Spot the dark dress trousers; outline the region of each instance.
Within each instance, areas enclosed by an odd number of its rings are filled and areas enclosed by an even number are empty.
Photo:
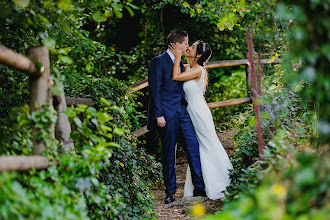
[[[147,127],[150,130],[159,129],[161,135],[162,149],[163,154],[162,158],[164,181],[166,192],[169,196],[176,192],[175,153],[176,155],[175,148],[177,141],[179,130],[181,130],[185,143],[183,143],[186,152],[192,175],[192,181],[196,189],[200,190],[204,189],[200,160],[199,145],[192,122],[187,112],[186,107],[182,105],[182,101],[185,101],[183,95],[183,83],[174,81],[172,79],[173,62],[167,52],[164,53],[156,57],[151,61],[148,72],[149,92],[148,120]],[[162,128],[158,128],[156,118],[164,116],[166,121],[166,126]],[[185,70],[181,61],[181,71]]]

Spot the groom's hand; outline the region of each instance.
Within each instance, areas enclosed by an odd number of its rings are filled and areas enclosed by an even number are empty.
[[[164,116],[157,118],[157,125],[162,128],[166,125],[166,122]]]

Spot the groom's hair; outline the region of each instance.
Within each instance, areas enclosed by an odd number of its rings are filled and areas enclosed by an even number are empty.
[[[189,35],[184,31],[177,29],[172,30],[168,35],[167,38],[167,44],[170,45],[170,43],[174,43],[179,42],[180,44],[185,40],[183,39]]]

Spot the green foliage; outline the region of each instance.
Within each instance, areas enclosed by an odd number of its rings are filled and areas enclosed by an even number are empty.
[[[4,172],[0,174],[1,189],[0,204],[1,202],[0,217],[5,219],[28,218],[38,219],[51,218],[61,218],[65,219],[70,218],[76,218],[87,219],[87,212],[85,200],[79,193],[78,194],[66,179],[72,173],[68,172],[64,176],[61,172],[61,167],[56,166],[61,162],[58,153],[58,142],[51,137],[51,133],[50,126],[55,124],[56,116],[53,111],[46,106],[43,106],[31,114],[29,114],[29,109],[26,104],[24,108],[13,111],[11,119],[15,124],[5,124],[2,128],[1,139],[4,140],[1,150],[1,155],[9,155],[13,154],[24,155],[31,155],[32,151],[31,134],[31,119],[40,130],[38,138],[44,140],[48,149],[46,154],[50,161],[49,167],[45,170],[40,171],[32,170],[20,173],[16,172],[8,173]],[[14,137],[4,136],[9,133]],[[11,147],[11,143],[14,143],[14,148]],[[67,155],[62,156],[67,157]]]
[[[128,67],[123,62],[134,62],[134,58],[116,52],[113,44],[108,47],[96,40],[98,32],[89,28],[100,24],[95,22],[106,22],[116,25],[117,19],[122,17],[126,10],[131,16],[135,13],[131,9],[139,9],[129,1],[109,1],[105,2],[89,1],[72,2],[68,1],[46,1],[40,2],[32,1],[0,2],[2,12],[0,26],[2,30],[0,37],[1,43],[10,48],[23,54],[29,46],[46,45],[50,51],[51,70],[52,78],[55,83],[52,88],[54,94],[59,94],[62,88],[59,82],[63,82],[66,96],[90,98],[95,102],[93,107],[80,106],[67,110],[73,130],[72,135],[75,145],[75,153],[59,154],[63,150],[58,142],[49,138],[49,123],[54,123],[56,117],[49,108],[46,112],[29,114],[29,108],[25,105],[12,112],[10,108],[20,106],[28,100],[27,77],[20,73],[1,66],[1,79],[6,83],[0,88],[1,112],[1,155],[32,155],[31,120],[36,122],[41,131],[38,139],[46,140],[48,147],[47,156],[50,160],[50,165],[47,170],[38,172],[12,173],[0,178],[8,189],[21,187],[23,191],[17,190],[17,194],[7,195],[13,191],[8,190],[1,194],[1,218],[40,218],[82,219],[86,218],[101,219],[139,219],[152,218],[155,214],[153,210],[154,205],[148,188],[160,179],[160,165],[142,149],[136,148],[136,139],[126,134],[129,130],[134,130],[141,126],[139,120],[143,116],[134,109],[140,105],[135,100],[136,95],[126,95],[127,85],[112,77],[116,75],[120,79],[120,73],[126,74]],[[15,198],[19,195],[25,195],[32,203],[20,212],[15,207],[24,206],[27,200],[11,200],[7,202],[7,198]],[[5,116],[10,112],[10,118]]]
[[[249,111],[242,113],[234,121],[233,127],[237,126],[239,131],[235,138],[236,151],[232,159],[234,170],[230,172],[231,184],[227,189],[225,201],[225,207],[220,215],[206,217],[206,219],[234,219],[259,218],[268,219],[273,217],[275,212],[279,219],[314,218],[324,219],[327,214],[326,201],[326,189],[330,183],[326,175],[330,166],[324,162],[328,159],[327,153],[319,157],[316,152],[309,152],[315,147],[309,143],[316,135],[316,120],[313,106],[309,103],[303,103],[299,96],[304,88],[303,83],[294,88],[289,87],[283,75],[283,71],[280,67],[275,74],[264,81],[263,98],[261,102],[262,126],[264,142],[267,147],[264,151],[263,161],[259,160],[257,139],[255,128],[255,121],[251,106]]]
[[[51,165],[47,171],[30,171],[24,174],[15,172],[9,173],[2,173],[0,177],[1,188],[0,191],[0,204],[1,202],[0,214],[1,218],[6,219],[75,219],[88,219],[87,215],[85,199],[79,194],[65,186],[62,179],[53,165]]]
[[[262,91],[263,97],[260,102],[261,106],[261,110],[263,137],[265,145],[269,146],[269,142],[278,135],[282,135],[284,141],[296,147],[303,145],[316,135],[315,130],[316,121],[309,105],[302,103],[298,96],[302,89],[300,85],[292,91],[284,79],[283,74],[283,70],[278,69],[276,73],[272,76],[267,77],[264,82]],[[231,173],[231,184],[227,189],[228,193],[226,198],[227,202],[238,198],[241,192],[249,191],[257,186],[260,182],[261,178],[259,173],[263,168],[260,163],[259,158],[257,138],[257,133],[255,127],[255,118],[252,104],[245,113],[241,113],[234,122],[233,127],[238,127],[239,131],[236,137],[235,145],[237,149],[232,159],[234,169]]]
[[[13,109],[10,113],[9,118],[1,118],[0,123],[1,127],[0,132],[1,142],[0,140],[1,147],[0,149],[1,155],[11,155],[9,154],[19,155],[22,151],[25,155],[29,155],[33,152],[32,135],[30,131],[31,127],[31,119],[29,113],[29,106],[26,104],[21,107],[22,108],[17,108]]]
[[[249,191],[252,189],[259,183],[258,175],[261,168],[260,163],[258,159],[258,150],[257,133],[255,129],[253,106],[250,104],[248,111],[240,114],[235,121],[231,120],[236,124],[232,127],[238,126],[239,132],[235,135],[234,139],[235,139],[234,145],[236,149],[234,155],[231,159],[233,169],[230,173],[231,184],[227,187],[226,192],[226,202],[229,202],[238,198],[242,191],[243,192]]]
[[[213,1],[198,1],[194,5],[190,4],[185,0],[178,1],[168,0],[163,0],[172,4],[179,5],[182,7],[182,11],[191,15],[192,16],[200,16],[209,19],[212,23],[216,25],[220,31],[227,29],[231,31],[233,30],[235,26],[242,27],[242,20],[247,17],[249,21],[248,25],[245,28],[249,27],[251,24],[257,17],[264,7],[269,7],[274,5],[277,2],[273,0],[261,1],[247,1],[243,0],[237,1]]]
[[[36,219],[51,218],[74,219],[78,218],[85,219],[89,218],[98,219],[114,218],[131,219],[150,218],[155,215],[149,190],[149,186],[160,178],[160,164],[156,163],[153,157],[147,155],[143,149],[136,148],[134,142],[129,142],[122,135],[125,131],[112,122],[112,117],[104,111],[119,111],[106,101],[102,99],[107,106],[98,110],[94,108],[85,106],[79,106],[73,109],[68,108],[67,112],[71,121],[74,125],[72,135],[75,145],[75,153],[59,154],[59,143],[51,138],[48,127],[55,122],[56,116],[49,111],[29,114],[29,109],[26,105],[22,111],[13,112],[12,121],[17,123],[20,129],[16,130],[8,125],[4,126],[1,135],[11,134],[7,139],[1,136],[4,144],[1,148],[1,155],[8,154],[31,155],[32,143],[26,139],[31,137],[30,120],[31,118],[41,130],[41,134],[48,147],[47,156],[50,160],[50,164],[47,170],[37,171],[33,170],[22,173],[1,173],[0,178],[2,189],[0,199],[1,206],[0,216],[4,218],[32,218]],[[11,147],[11,143],[16,143],[15,148]]]
[[[286,73],[291,72],[292,69],[297,69],[297,74],[291,76],[291,85],[294,87],[302,80],[310,86],[310,89],[302,91],[301,98],[306,102],[311,101],[320,108],[317,113],[319,118],[318,124],[319,138],[320,143],[330,143],[330,108],[328,103],[330,103],[330,89],[329,66],[330,57],[329,52],[330,45],[329,40],[329,13],[330,1],[301,1],[294,3],[287,1],[281,1],[276,9],[276,15],[278,19],[290,20],[294,21],[290,25],[290,31],[288,34],[289,48],[288,52],[285,56],[284,68]]]
[[[276,141],[272,142],[272,147],[276,149],[276,152],[268,152],[275,150],[273,149],[265,153],[267,156],[267,162],[270,166],[259,174],[263,180],[257,188],[243,193],[238,200],[229,204],[224,208],[224,212],[214,216],[207,217],[204,219],[298,219],[326,219],[329,214],[329,208],[327,204],[327,191],[330,185],[330,180],[327,174],[329,171],[329,157],[318,155],[313,152],[297,152],[297,150],[291,147],[287,147],[282,141],[280,136]]]
[[[277,17],[291,19],[292,23],[288,33],[288,52],[284,58],[285,62],[272,77],[266,78],[263,93],[263,98],[261,102],[263,135],[267,147],[264,152],[264,160],[255,162],[246,168],[240,157],[247,147],[239,144],[245,143],[247,138],[244,134],[252,129],[245,130],[246,124],[238,137],[239,146],[233,159],[234,170],[231,174],[233,184],[228,189],[226,200],[227,204],[223,212],[216,216],[209,216],[204,219],[254,219],[258,218],[265,219],[325,219],[329,216],[328,197],[330,181],[327,174],[329,170],[328,140],[328,102],[327,98],[328,78],[327,68],[328,58],[318,45],[323,45],[322,38],[329,28],[324,22],[328,16],[329,3],[314,1],[315,2],[280,3],[277,8]],[[255,124],[254,120],[250,120],[250,124]],[[318,136],[318,141],[312,141]],[[316,42],[315,38],[321,40]]]
[[[93,210],[89,215],[92,219],[109,218],[122,218],[124,219],[149,218],[155,214],[153,210],[154,203],[151,199],[149,188],[154,182],[160,178],[160,164],[156,163],[153,157],[147,155],[143,149],[138,149],[131,143],[121,136],[126,130],[118,128],[116,124],[112,123],[113,118],[106,112],[113,108],[118,115],[117,108],[111,107],[109,102],[104,99],[100,99],[106,106],[98,111],[94,108],[85,106],[79,106],[73,109],[68,109],[67,111],[70,121],[76,125],[72,135],[73,140],[76,143],[75,150],[77,154],[81,154],[86,160],[82,160],[81,169],[88,167],[94,177],[94,181],[98,183],[95,187],[99,189],[95,194],[87,193],[84,184],[89,184],[83,177],[87,174],[82,173],[78,174],[76,181],[81,181],[82,185],[80,191],[87,198],[88,210]],[[90,162],[95,163],[96,160],[98,166],[90,167]],[[117,143],[113,142],[115,139]]]

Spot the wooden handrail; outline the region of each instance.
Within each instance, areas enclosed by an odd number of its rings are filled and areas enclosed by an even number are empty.
[[[0,172],[7,171],[25,171],[34,168],[38,170],[47,168],[49,164],[49,161],[47,157],[41,156],[0,156]]]
[[[146,125],[137,130],[133,132],[132,131],[132,135],[136,135],[134,136],[139,137],[147,133],[148,132],[150,131],[147,129],[147,125]]]
[[[225,67],[234,66],[243,65],[247,65],[249,61],[248,59],[242,59],[238,60],[229,60],[215,61],[206,63],[206,68],[212,68]],[[275,60],[267,59],[262,59],[260,60],[261,64],[274,64],[282,62],[282,59],[273,59]]]
[[[241,104],[248,103],[252,102],[251,98],[247,97],[246,98],[242,98],[230,100],[221,101],[217,102],[208,103],[208,107],[211,109],[223,107],[237,105]]]
[[[223,107],[248,103],[252,102],[251,98],[247,97],[245,98],[235,99],[231,100],[227,100],[223,101],[215,102],[208,103],[208,107],[211,109]],[[139,129],[133,132],[132,131],[132,135],[134,135],[137,137],[139,137],[145,134],[150,131],[147,128],[147,126],[144,126]]]
[[[206,63],[206,68],[212,68],[225,67],[243,65],[247,65],[249,61],[248,59],[241,59],[239,60],[230,60],[214,61]],[[148,87],[148,79],[144,79],[144,80],[138,82],[130,86],[128,87],[130,87],[127,92],[127,94],[130,94],[134,92],[142,89],[146,87]],[[262,64],[276,64],[282,62],[282,59],[273,59],[275,60],[267,59],[261,59],[260,62]]]
[[[92,99],[80,98],[69,97],[65,97],[67,106],[71,106],[72,105],[77,106],[79,104],[90,106],[93,106],[94,104]]]
[[[144,79],[144,80],[138,82],[130,86],[129,87],[128,92],[127,90],[127,94],[130,94],[134,92],[142,89],[146,87],[148,87],[148,79]]]
[[[11,67],[29,74],[29,75],[36,76],[41,76],[44,69],[42,66],[39,73],[37,69],[33,61],[32,61],[28,58],[20,54],[15,52],[12,50],[0,45],[0,63],[7,66]]]

